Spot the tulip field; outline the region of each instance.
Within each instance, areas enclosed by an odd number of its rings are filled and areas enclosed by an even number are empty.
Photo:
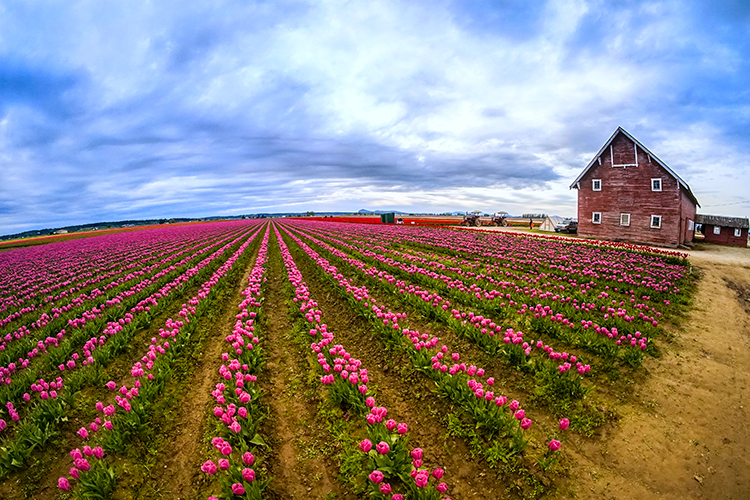
[[[646,375],[644,360],[660,356],[668,325],[684,312],[697,279],[683,253],[565,239],[431,227],[278,219],[151,227],[0,252],[0,498],[119,499],[183,498],[192,499],[371,498],[376,500],[553,497],[570,481],[576,458],[567,447],[574,440],[601,439],[600,430],[617,423],[611,407]]]

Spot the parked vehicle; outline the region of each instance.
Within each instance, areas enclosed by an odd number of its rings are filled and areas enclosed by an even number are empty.
[[[555,227],[555,232],[573,234],[577,234],[577,226],[578,222],[576,217],[571,219],[566,219],[559,223]]]

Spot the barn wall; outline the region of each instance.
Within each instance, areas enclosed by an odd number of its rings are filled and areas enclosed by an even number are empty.
[[[721,232],[717,235],[713,233],[715,226],[710,224],[703,224],[704,242],[725,245],[744,247],[747,247],[748,235],[748,229],[741,229],[741,237],[734,237],[734,228],[726,227],[721,227]]]
[[[681,191],[681,229],[682,227],[681,243],[686,242],[692,242],[694,237],[694,228],[696,216],[696,206],[687,194],[683,187]],[[689,221],[693,221],[693,230],[689,230]]]
[[[646,154],[642,149],[638,148],[638,167],[613,167],[609,147],[601,155],[601,165],[597,163],[582,177],[578,194],[578,235],[617,241],[626,241],[676,247],[686,239],[680,225],[682,213],[689,213],[695,219],[695,206],[688,210],[683,207],[683,194],[677,180]],[[612,143],[616,163],[635,163],[635,144],[623,134],[618,134]],[[651,215],[662,215],[662,226],[659,230],[650,227]],[[651,178],[662,178],[662,192],[651,191]],[[630,226],[620,226],[620,213],[630,213]],[[602,212],[602,224],[592,223],[592,212]],[[593,191],[592,179],[602,179],[601,191]]]

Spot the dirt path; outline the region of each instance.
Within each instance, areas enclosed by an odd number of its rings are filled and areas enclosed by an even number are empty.
[[[234,285],[233,291],[221,305],[223,309],[220,319],[212,326],[210,336],[206,341],[203,352],[195,354],[198,360],[190,377],[188,396],[182,398],[177,419],[173,426],[172,443],[154,468],[147,490],[140,493],[148,496],[153,491],[175,500],[200,499],[200,485],[205,482],[205,475],[200,470],[200,465],[205,459],[206,445],[203,438],[206,424],[210,411],[211,392],[218,379],[218,370],[221,364],[221,354],[225,349],[224,337],[231,331],[236,320],[237,306],[244,298],[241,293],[245,288],[257,256],[257,248],[253,257],[249,259],[240,279]],[[260,242],[262,234],[256,237]]]
[[[574,444],[571,477],[575,478],[564,497],[622,499],[750,499],[750,428],[748,418],[750,399],[750,316],[747,309],[747,297],[740,298],[730,284],[750,288],[750,250],[704,244],[691,251],[689,259],[703,274],[692,308],[683,324],[673,330],[674,342],[666,345],[661,359],[649,359],[644,365],[643,383],[633,388],[633,402],[620,407],[621,421],[608,435],[589,440],[578,439]]]
[[[273,235],[269,245],[268,279],[265,290],[264,315],[267,319],[264,343],[268,357],[265,373],[260,380],[264,391],[269,395],[270,417],[264,426],[272,436],[271,449],[273,454],[267,458],[270,476],[275,477],[267,491],[269,498],[288,499],[324,499],[333,493],[338,500],[349,498],[337,480],[338,468],[324,457],[322,451],[328,439],[325,428],[316,416],[316,395],[306,392],[303,378],[306,373],[305,352],[300,353],[297,347],[289,337],[293,327],[284,298],[283,287],[286,281],[283,274],[283,265],[276,240]]]

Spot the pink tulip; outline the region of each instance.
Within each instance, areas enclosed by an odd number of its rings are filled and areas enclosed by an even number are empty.
[[[408,425],[405,423],[399,423],[397,427],[397,430],[398,434],[406,434],[408,431]]]
[[[369,474],[369,478],[375,485],[380,484],[383,480],[384,476],[383,473],[378,470],[375,470]]]
[[[247,465],[252,465],[254,462],[255,458],[252,453],[248,452],[245,452],[242,456],[243,462]]]
[[[368,453],[372,448],[372,442],[368,439],[364,439],[360,444],[360,448],[361,448],[363,452]]]
[[[433,470],[432,474],[433,476],[436,480],[440,480],[442,478],[444,474],[444,470],[442,468],[438,468],[434,470]]]
[[[244,486],[240,483],[233,483],[231,489],[232,487],[232,492],[236,495],[243,495],[245,492]]]
[[[215,474],[217,470],[217,466],[216,465],[213,461],[209,460],[202,464],[201,469],[204,473],[211,475]]]
[[[414,459],[421,459],[423,455],[423,452],[421,448],[416,448],[411,451],[411,457]]]
[[[385,495],[391,493],[392,489],[390,484],[388,483],[384,483],[380,485],[380,492]]]
[[[384,442],[381,442],[376,445],[376,449],[378,453],[382,455],[387,454],[390,450],[390,448],[388,444]]]
[[[564,418],[559,421],[559,427],[561,430],[565,430],[569,427],[570,423],[569,419],[565,418]]]
[[[248,468],[244,468],[242,471],[242,475],[245,480],[249,482],[253,482],[255,479],[255,471],[252,469]]]
[[[67,491],[70,490],[70,484],[67,478],[61,477],[58,480],[58,487],[63,490]]]
[[[446,492],[448,488],[446,483],[442,482],[444,483],[441,483],[436,486],[436,490],[441,493],[445,493]]]
[[[549,450],[555,452],[553,451],[557,451],[560,449],[561,445],[560,441],[553,439],[552,439],[549,444]]]

